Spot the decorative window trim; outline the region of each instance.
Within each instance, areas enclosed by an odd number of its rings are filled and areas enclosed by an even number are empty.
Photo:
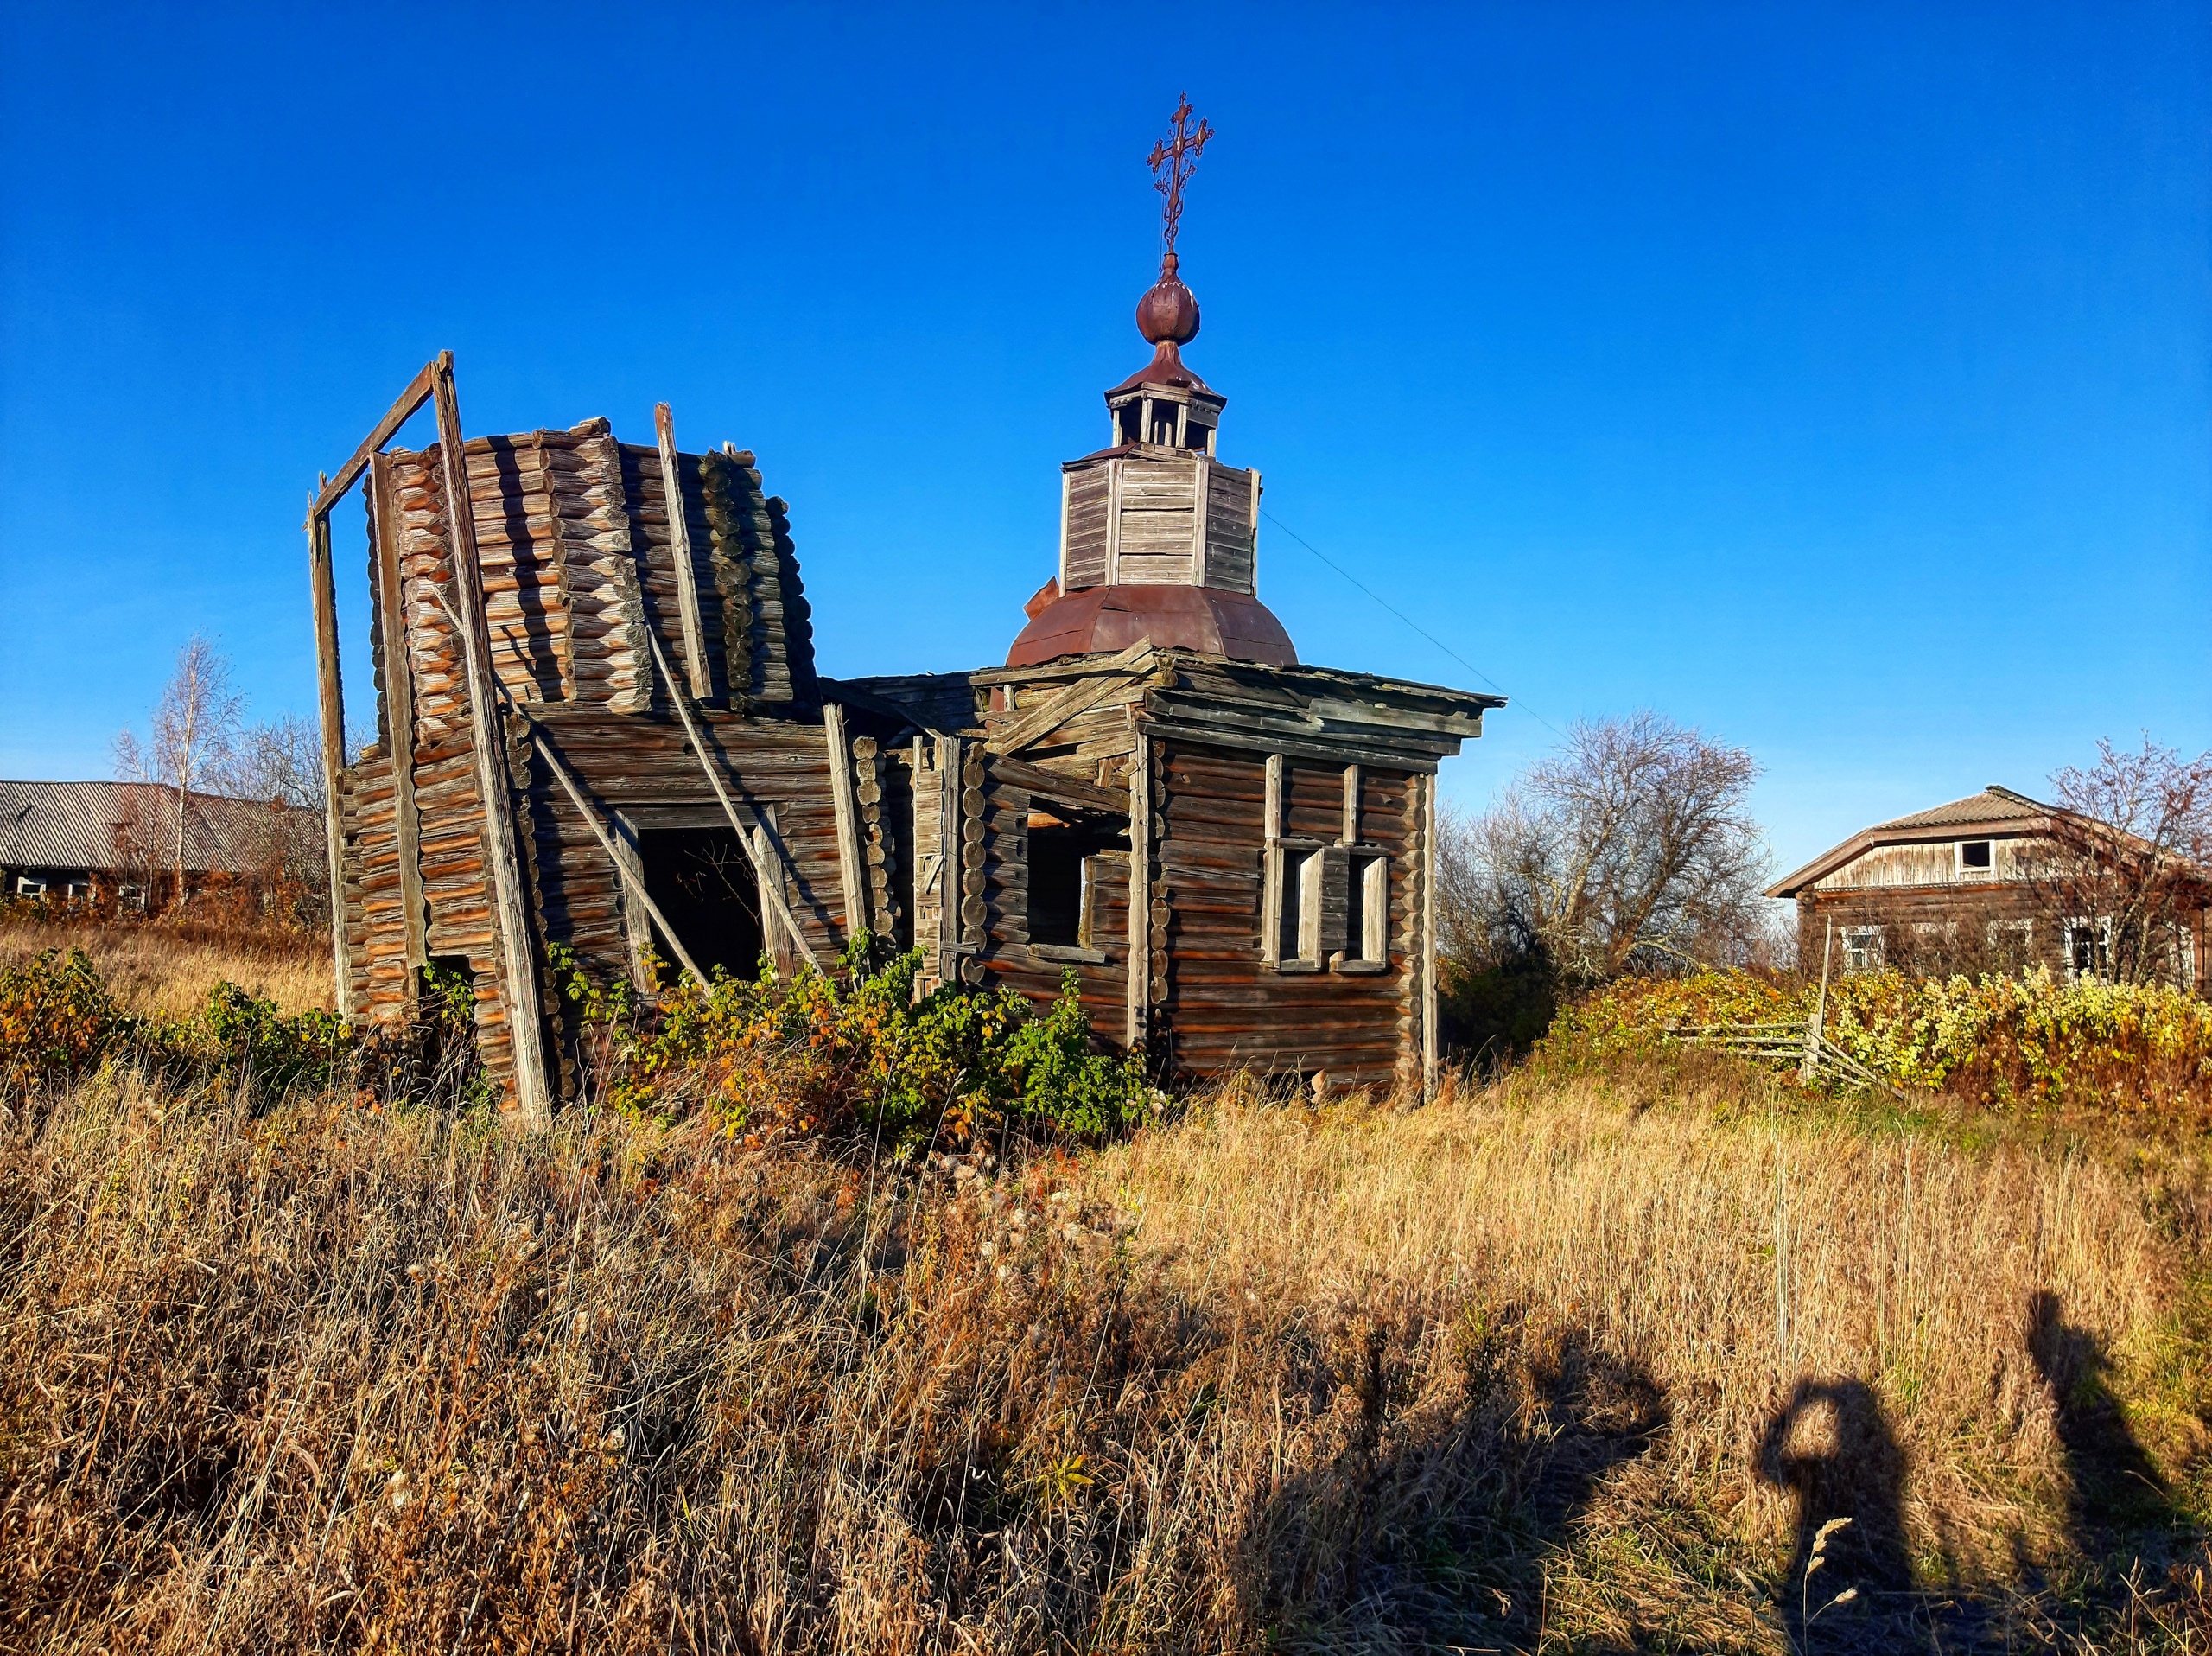
[[[1885,927],[1878,924],[1847,926],[1840,928],[1840,939],[1843,944],[1845,976],[1881,970],[1885,961]]]

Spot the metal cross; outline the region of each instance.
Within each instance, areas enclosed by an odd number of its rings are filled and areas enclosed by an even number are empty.
[[[1182,206],[1182,193],[1213,130],[1201,118],[1193,131],[1190,121],[1193,111],[1185,92],[1173,115],[1170,137],[1158,141],[1148,159],[1155,177],[1155,188],[1165,197],[1164,219],[1165,251],[1173,255]]]

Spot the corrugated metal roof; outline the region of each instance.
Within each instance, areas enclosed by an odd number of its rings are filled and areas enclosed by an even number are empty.
[[[2009,790],[1991,787],[1973,796],[1878,824],[1867,831],[1878,837],[1888,831],[1972,824],[1993,826],[2015,821],[2024,828],[2050,816],[2055,810]]]
[[[58,782],[0,780],[0,867],[121,872],[148,865],[167,868],[175,861],[175,791],[157,784],[88,781]],[[194,793],[187,817],[185,861],[189,872],[240,872],[261,867],[267,858],[272,814],[304,818],[308,813],[269,803]]]

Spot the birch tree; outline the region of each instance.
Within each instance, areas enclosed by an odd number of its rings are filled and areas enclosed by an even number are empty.
[[[156,783],[173,793],[175,809],[168,846],[175,880],[175,903],[181,908],[187,901],[187,846],[193,793],[217,789],[236,755],[244,699],[232,687],[230,664],[219,649],[202,634],[195,633],[179,653],[175,671],[153,711],[149,740],[143,742],[130,728],[118,734],[115,745],[116,769],[122,777]]]

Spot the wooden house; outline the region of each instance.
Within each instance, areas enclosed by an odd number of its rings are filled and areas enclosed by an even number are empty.
[[[480,1048],[513,1107],[538,1120],[575,1086],[572,1040],[548,980],[551,950],[645,983],[648,952],[697,971],[835,967],[857,933],[922,952],[924,984],[1008,984],[1045,998],[1072,969],[1102,1039],[1141,1049],[1164,1073],[1211,1073],[1238,1066],[1354,1083],[1418,1083],[1436,1067],[1434,774],[1499,698],[1305,665],[1256,594],[1259,476],[1217,456],[1222,398],[1180,364],[1198,317],[1171,257],[1138,313],[1154,360],[1107,394],[1110,444],[1064,467],[1059,563],[1001,667],[841,682],[820,677],[785,510],[743,450],[679,451],[664,406],[653,446],[620,443],[604,420],[513,436],[463,437],[448,354],[429,365],[313,504],[308,524],[337,906],[336,967],[341,1010],[365,1025],[411,1017],[427,965],[465,971],[474,983]],[[377,741],[345,766],[329,513],[357,482],[367,495]],[[435,444],[386,451],[398,428],[427,401],[436,405]]]
[[[239,886],[264,898],[283,880],[313,869],[320,878],[319,858],[302,868],[302,850],[312,851],[319,829],[311,812],[281,804],[192,791],[184,795],[184,832],[178,835],[179,793],[173,787],[149,782],[0,780],[0,897],[136,914],[161,909],[175,901],[180,847],[187,894]]]
[[[1922,975],[2046,968],[2057,977],[2102,976],[2114,946],[2110,916],[2080,913],[2050,872],[2054,847],[2092,836],[2123,850],[2131,838],[1993,783],[1980,793],[1864,829],[1768,889],[1767,896],[1796,901],[1801,959],[1816,965],[1829,952],[1837,971],[1850,973],[1893,967]],[[2168,923],[2171,978],[2185,987],[2202,983],[2208,940],[2202,893],[2190,895]]]

